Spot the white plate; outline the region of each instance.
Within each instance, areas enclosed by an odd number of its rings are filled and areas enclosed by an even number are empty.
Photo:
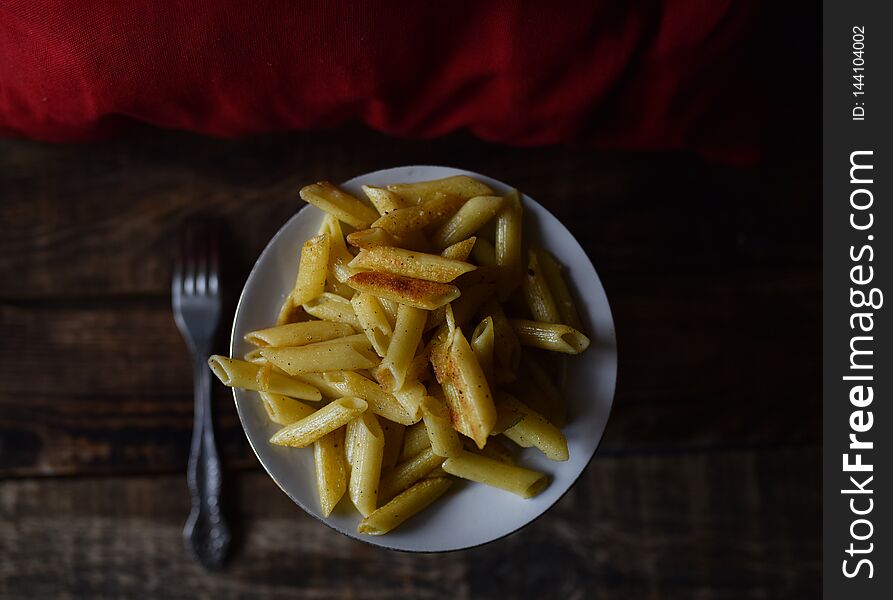
[[[430,552],[457,550],[483,544],[510,534],[537,518],[562,497],[584,470],[598,446],[608,420],[615,388],[617,361],[614,325],[606,294],[592,263],[570,232],[540,204],[524,194],[522,201],[525,211],[525,238],[539,240],[565,267],[592,345],[584,354],[568,357],[564,389],[568,405],[569,422],[564,432],[568,440],[570,459],[565,462],[552,462],[534,449],[523,450],[518,463],[551,474],[552,482],[538,497],[526,500],[513,494],[471,482],[457,482],[444,498],[385,536],[363,536],[355,533],[359,517],[346,498],[329,517],[322,517],[319,510],[312,450],[277,447],[267,442],[278,427],[269,421],[255,391],[233,390],[238,413],[252,448],[274,481],[305,511],[341,533],[372,544],[393,549]],[[248,277],[235,314],[230,350],[233,357],[241,357],[252,347],[242,339],[251,330],[272,326],[283,300],[295,281],[297,260],[302,243],[316,234],[324,213],[308,205],[289,220],[270,241]],[[407,166],[373,172],[347,181],[342,188],[362,198],[360,186],[431,180],[464,173],[484,182],[499,193],[507,193],[509,185],[472,172],[437,166]]]

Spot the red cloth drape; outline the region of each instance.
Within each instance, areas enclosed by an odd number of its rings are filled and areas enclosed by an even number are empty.
[[[757,11],[751,3],[726,0],[683,0],[560,2],[326,2],[201,0],[188,2],[59,0],[0,1],[0,134],[56,141],[77,141],[108,134],[133,121],[227,137],[276,130],[328,127],[350,119],[360,119],[375,129],[400,136],[431,137],[465,127],[483,139],[518,145],[570,142],[617,149],[692,149],[728,162],[750,162],[759,154],[761,129],[760,90],[754,85],[751,47]]]

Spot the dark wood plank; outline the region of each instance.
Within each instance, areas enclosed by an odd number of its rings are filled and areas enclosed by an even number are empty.
[[[182,551],[180,532],[188,501],[181,477],[15,480],[0,482],[0,594],[5,597],[44,596],[54,597],[277,598],[295,597],[530,598],[811,598],[819,595],[821,550],[820,449],[814,447],[754,451],[609,458],[597,457],[571,492],[548,513],[525,530],[504,540],[466,552],[441,555],[416,555],[376,549],[336,534],[300,511],[262,472],[227,473],[232,488],[228,508],[238,533],[237,550],[225,572],[215,575],[201,573]]]
[[[507,149],[460,136],[422,142],[394,140],[355,128],[332,132],[226,141],[167,133],[83,147],[47,146],[24,142],[0,141],[0,219],[5,228],[0,243],[0,299],[77,298],[129,294],[167,294],[169,282],[171,248],[179,221],[195,212],[214,212],[230,224],[230,256],[238,282],[273,233],[301,204],[296,191],[302,185],[325,177],[337,181],[380,168],[406,164],[448,164],[474,169],[516,185],[547,205],[583,243],[602,275],[697,271],[707,277],[733,269],[742,273],[754,267],[818,272],[818,218],[810,205],[812,166],[796,163],[750,172],[729,171],[680,155],[611,154],[578,148]]]

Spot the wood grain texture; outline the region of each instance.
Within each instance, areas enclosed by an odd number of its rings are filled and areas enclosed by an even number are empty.
[[[435,555],[401,553],[374,548],[338,535],[302,512],[263,474],[252,471],[226,474],[231,487],[229,513],[238,533],[236,553],[222,575],[205,575],[186,557],[179,538],[188,498],[182,478],[174,476],[5,481],[0,484],[0,595],[38,597],[291,598],[633,598],[805,598],[818,596],[821,552],[818,448],[804,447],[771,450],[596,458],[578,484],[546,515],[515,536],[466,552]]]
[[[147,132],[139,137],[76,148],[0,140],[0,432],[0,475],[118,472],[172,472],[184,469],[191,419],[191,386],[184,347],[169,315],[171,246],[183,217],[208,211],[220,215],[228,232],[225,279],[228,294],[219,347],[222,352],[235,300],[249,267],[273,233],[297,209],[299,185],[323,178],[342,180],[367,171],[400,164],[452,164],[483,172],[516,185],[547,205],[581,241],[602,276],[615,315],[620,351],[620,386],[601,452],[616,453],[818,441],[819,435],[819,378],[820,270],[818,214],[809,209],[819,191],[810,182],[815,170],[807,163],[771,162],[756,171],[735,171],[708,165],[688,156],[611,154],[577,148],[505,149],[455,135],[435,142],[399,141],[351,128],[332,132],[222,141],[172,133]],[[217,387],[221,448],[230,468],[254,465],[227,392]]]

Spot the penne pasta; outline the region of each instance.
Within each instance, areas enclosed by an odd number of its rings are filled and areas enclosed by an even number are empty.
[[[472,334],[470,344],[477,360],[484,374],[488,381],[494,381],[493,374],[493,357],[495,341],[495,337],[492,317],[488,316],[477,325]]]
[[[313,205],[343,222],[357,229],[362,229],[367,227],[378,218],[377,212],[370,206],[353,196],[341,190],[329,182],[319,182],[319,183],[303,187],[300,191],[300,197],[306,202]]]
[[[417,206],[411,206],[396,209],[381,217],[372,223],[372,227],[377,227],[387,230],[390,234],[400,237],[409,235],[415,232],[419,232],[426,227],[439,225],[447,220],[463,206],[465,200],[458,196],[439,193]]]
[[[385,229],[378,227],[372,227],[372,228],[360,230],[347,235],[346,240],[351,246],[364,249],[379,246],[395,246],[399,245],[399,241]],[[360,270],[363,266],[355,264],[349,265],[356,271]]]
[[[258,346],[299,346],[355,334],[354,328],[348,324],[325,321],[304,321],[250,332],[244,336],[245,341]]]
[[[474,481],[505,490],[525,498],[530,498],[540,493],[548,484],[548,479],[545,474],[525,468],[507,464],[482,456],[464,450],[459,456],[446,459],[442,466],[445,471],[457,477]]]
[[[508,465],[515,465],[515,459],[512,453],[500,439],[496,437],[491,437],[483,449],[479,449],[469,440],[464,444],[467,450],[474,453]]]
[[[298,347],[266,347],[261,349],[261,356],[290,375],[296,375],[301,373],[351,370],[371,368],[377,366],[377,358],[364,333]]]
[[[548,286],[540,268],[538,256],[535,252],[530,251],[528,257],[527,271],[522,280],[522,292],[526,303],[534,320],[545,323],[559,323],[561,318],[558,308],[551,291]]]
[[[212,354],[208,362],[212,371],[224,385],[241,389],[270,392],[310,401],[319,401],[322,397],[321,392],[312,386],[279,373],[271,373],[261,384],[258,377],[262,367],[256,364]]]
[[[380,423],[384,437],[384,446],[382,464],[383,469],[392,467],[399,461],[406,426],[384,419],[380,419]]]
[[[519,194],[517,190],[513,190],[506,197],[504,205],[495,221],[496,225],[494,256],[496,264],[502,267],[506,278],[504,287],[500,290],[499,298],[502,302],[508,297],[517,285],[520,279],[522,260],[522,225],[523,217]]]
[[[357,330],[362,329],[361,325],[357,318],[352,305],[349,300],[339,295],[328,292],[324,292],[315,298],[303,304],[304,310],[309,314],[322,320],[343,323],[350,325]]]
[[[390,324],[392,329],[396,322],[397,311],[399,306],[397,302],[388,298],[384,298],[379,296],[376,296],[387,316],[388,321]]]
[[[387,533],[428,506],[445,493],[452,483],[448,478],[441,477],[437,478],[427,478],[417,483],[397,496],[389,502],[369,515],[360,522],[357,528],[358,533],[369,535],[382,535]]]
[[[543,491],[549,480],[546,474],[514,465],[516,447],[535,448],[553,461],[568,461],[568,442],[559,428],[566,422],[564,393],[554,372],[563,369],[567,358],[525,349],[521,346],[570,354],[582,352],[590,345],[560,263],[543,248],[524,249],[522,196],[515,189],[502,198],[485,184],[463,175],[434,181],[364,187],[362,200],[325,181],[302,188],[300,197],[326,212],[317,234],[301,247],[294,287],[284,298],[274,326],[249,332],[243,339],[254,346],[241,361],[212,355],[208,366],[225,385],[257,391],[269,420],[281,428],[269,439],[272,445],[300,448],[312,445],[321,516],[328,517],[346,494],[363,517],[356,531],[369,535],[385,534],[444,494],[454,476],[510,491],[527,499]],[[328,402],[316,409],[297,399]]]
[[[494,192],[486,185],[470,177],[463,175],[458,175],[436,180],[422,182],[387,185],[387,189],[397,194],[408,204],[418,204],[438,194],[451,194],[466,200],[475,196],[489,195]]]
[[[284,427],[271,437],[270,442],[275,445],[294,447],[299,448],[308,446],[325,435],[345,425],[351,420],[363,414],[367,408],[367,403],[361,399],[348,397],[335,400],[302,419]]]
[[[378,187],[363,185],[362,189],[368,199],[376,209],[379,214],[383,216],[396,209],[403,208],[405,204],[399,195],[392,191]]]
[[[495,295],[497,287],[495,284],[487,284],[485,283],[472,286],[465,289],[460,297],[455,301],[451,303],[451,305],[457,326],[467,328],[470,324],[474,315],[478,312],[485,303]]]
[[[403,444],[400,455],[400,460],[404,461],[409,459],[430,446],[430,441],[426,426],[422,421],[406,428],[404,435]]]
[[[457,432],[453,429],[450,419],[450,413],[444,402],[437,398],[430,396],[426,396],[421,403],[422,416],[430,445],[434,454],[444,457],[449,457],[458,455],[462,448]]]
[[[411,418],[413,423],[417,423],[421,418],[421,403],[427,392],[425,386],[416,380],[411,380],[407,378],[402,387],[392,392],[394,396]]]
[[[317,410],[299,401],[284,395],[267,392],[258,392],[261,398],[266,412],[270,420],[277,424],[285,426],[295,422],[307,416]]]
[[[379,497],[383,503],[388,501],[424,477],[434,469],[443,463],[444,457],[436,455],[430,447],[407,460],[397,465],[381,478],[379,489]]]
[[[357,373],[349,371],[332,371],[324,374],[324,378],[327,383],[341,392],[342,396],[359,397],[368,403],[370,411],[391,421],[405,425],[409,425],[417,422],[407,412],[392,394],[385,391],[376,383]]]
[[[509,320],[521,344],[527,346],[569,354],[578,354],[586,350],[590,344],[589,338],[580,332],[567,325],[544,323],[521,319]]]
[[[399,303],[422,309],[433,310],[450,302],[460,296],[459,288],[450,284],[433,282],[391,274],[372,272],[362,272],[352,276],[347,283],[357,291],[364,292]]]
[[[383,245],[366,247],[351,261],[350,266],[356,269],[363,269],[387,273],[442,283],[448,283],[463,274],[475,270],[475,266],[468,263],[435,255]]]
[[[329,271],[334,277],[336,281],[343,284],[351,276],[356,272],[347,265],[353,257],[347,249],[343,232],[340,221],[331,215],[327,214],[320,229],[330,235],[329,267]]]
[[[317,297],[325,291],[326,277],[328,271],[330,244],[330,235],[323,233],[312,238],[303,244],[296,280],[293,289],[290,294],[292,304],[296,306],[303,305]]]
[[[481,266],[498,266],[495,247],[487,240],[482,237],[477,237],[475,244],[472,250],[471,258]]]
[[[499,303],[491,300],[484,304],[479,311],[482,315],[492,317],[494,329],[494,354],[495,364],[501,368],[510,372],[516,372],[519,365],[521,353],[521,346],[515,331]]]
[[[543,416],[509,394],[500,391],[499,396],[499,402],[515,407],[522,417],[517,423],[503,432],[506,437],[523,447],[535,447],[545,454],[547,458],[556,461],[567,461],[569,456],[566,438],[556,426],[551,423]]]
[[[558,322],[564,323],[582,332],[582,323],[566,282],[562,274],[562,267],[551,254],[540,248],[535,251],[542,274],[557,306],[560,318]]]
[[[452,400],[450,407],[451,412],[459,413],[459,417],[453,417],[453,422],[462,422],[465,430],[461,432],[472,438],[479,447],[483,447],[496,421],[496,411],[488,382],[467,340],[458,327],[453,333],[448,352],[446,375],[455,392],[454,397],[447,396],[448,401]]]
[[[320,372],[307,372],[289,376],[296,380],[303,382],[316,388],[320,391],[323,397],[329,399],[335,399],[345,396],[340,391],[326,382],[324,377],[324,373]]]
[[[386,312],[378,298],[370,294],[364,293],[356,293],[351,302],[356,317],[378,356],[383,358],[387,351],[393,331]]]
[[[343,449],[344,439],[344,427],[340,427],[317,440],[314,444],[314,456],[318,493],[321,511],[324,517],[329,516],[344,494],[347,486],[347,468]]]
[[[398,390],[403,387],[408,369],[415,355],[421,339],[426,319],[426,315],[423,310],[407,305],[399,305],[397,319],[393,334],[386,354],[379,368],[378,379],[382,386],[391,391]]]
[[[490,433],[491,437],[497,435],[514,426],[524,417],[517,403],[507,400],[508,395],[501,391],[498,391],[494,400],[497,416],[496,421]]]
[[[470,199],[445,223],[431,236],[432,245],[438,250],[442,250],[447,247],[473,235],[486,223],[495,216],[502,206],[503,198],[499,196],[478,196]]]
[[[476,236],[473,236],[451,245],[444,249],[440,254],[445,258],[460,261],[467,261],[477,240]]]
[[[356,431],[354,435],[354,446],[351,456],[351,469],[349,483],[350,498],[354,505],[363,516],[368,516],[376,509],[384,447],[384,435],[377,418],[372,413],[363,413],[357,417]]]

